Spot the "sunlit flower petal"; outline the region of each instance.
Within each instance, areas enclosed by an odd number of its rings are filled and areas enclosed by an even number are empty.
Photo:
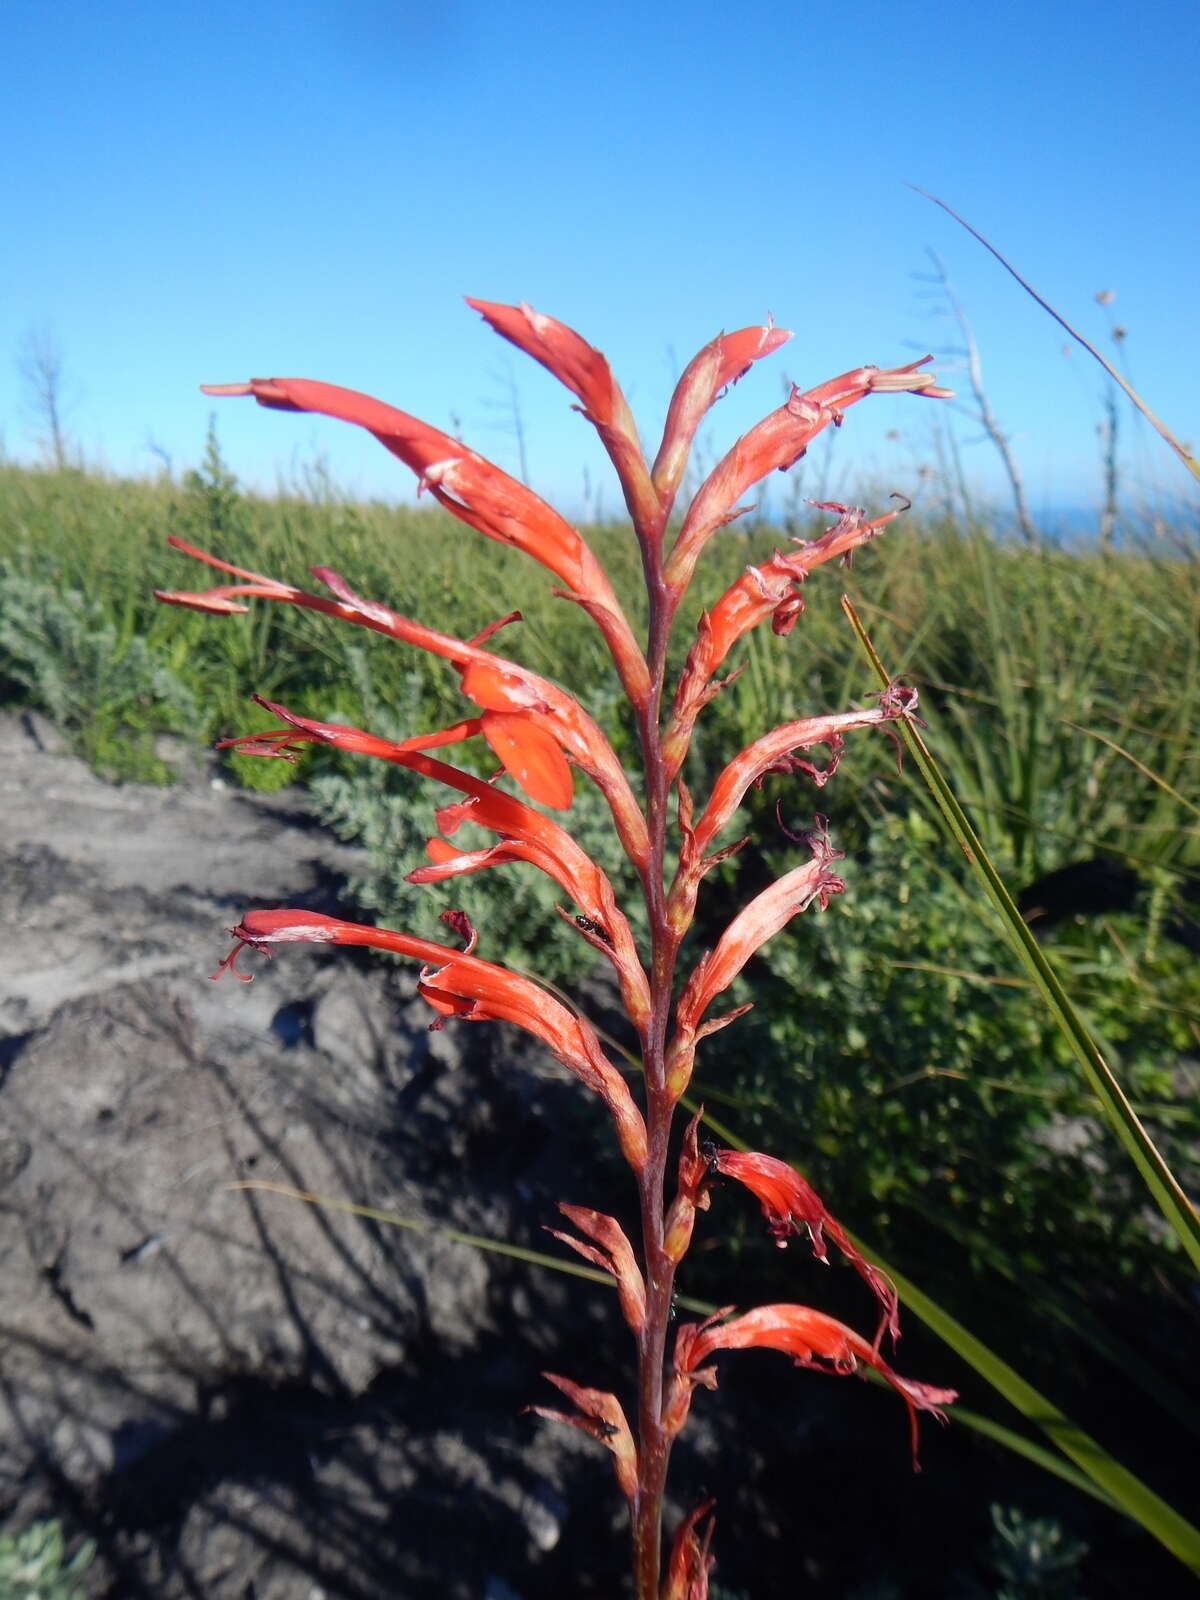
[[[769,323],[720,334],[702,348],[685,369],[676,386],[668,411],[662,442],[653,467],[653,482],[663,500],[669,503],[683,475],[690,448],[700,421],[721,393],[747,372],[752,362],[770,354],[792,337],[790,331]]]
[[[547,567],[566,584],[570,595],[582,599],[601,627],[630,694],[644,697],[648,684],[645,663],[605,571],[578,532],[533,491],[449,435],[379,399],[339,386],[303,378],[264,378],[243,383],[203,386],[205,393],[220,396],[251,396],[268,408],[327,415],[363,427],[415,472],[421,485],[448,511],[489,538],[519,548]]]
[[[509,305],[467,297],[467,301],[498,333],[539,362],[579,398],[583,413],[596,429],[616,469],[631,516],[640,533],[650,533],[661,520],[660,506],[643,456],[634,419],[605,357],[570,327],[524,303]]]

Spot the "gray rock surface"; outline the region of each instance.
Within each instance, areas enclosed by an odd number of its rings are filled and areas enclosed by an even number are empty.
[[[169,791],[103,784],[28,718],[0,718],[0,1274],[0,1511],[15,1527],[49,1512],[100,1538],[93,1593],[276,1600],[333,1595],[529,1595],[528,1572],[559,1556],[572,1479],[583,1473],[586,1527],[619,1510],[606,1465],[580,1438],[519,1415],[523,1404],[542,1398],[538,1365],[581,1370],[551,1324],[575,1296],[585,1341],[619,1337],[608,1296],[504,1261],[430,1231],[404,1229],[239,1183],[273,1184],[545,1247],[536,1229],[555,1215],[544,1185],[569,1181],[574,1145],[547,1137],[552,1117],[589,1136],[587,1100],[554,1063],[499,1030],[459,1026],[432,1033],[412,973],[350,952],[295,946],[257,967],[254,983],[208,979],[229,945],[225,931],[248,905],[297,904],[331,911],[356,856],[313,825],[295,795],[253,796],[216,786],[208,773]]]

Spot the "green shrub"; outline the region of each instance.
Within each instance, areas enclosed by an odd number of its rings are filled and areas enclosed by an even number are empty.
[[[120,627],[106,615],[103,603],[75,590],[65,590],[14,572],[0,570],[0,683],[7,679],[8,693],[46,712],[97,770],[109,778],[165,782],[169,772],[153,747],[156,733],[190,731],[196,722],[197,704],[191,689],[158,658],[146,640],[130,627]]]
[[[0,1600],[81,1600],[85,1590],[75,1581],[86,1572],[96,1554],[93,1541],[82,1543],[70,1559],[66,1560],[66,1544],[60,1522],[56,1518],[36,1522],[21,1531],[0,1533]]]

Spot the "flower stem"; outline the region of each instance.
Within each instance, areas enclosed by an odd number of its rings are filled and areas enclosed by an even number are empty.
[[[637,1600],[659,1600],[663,1499],[671,1444],[663,1420],[663,1377],[676,1267],[664,1249],[664,1194],[674,1103],[666,1087],[665,1052],[678,940],[667,922],[664,874],[669,795],[661,747],[660,717],[672,607],[662,573],[661,548],[656,538],[642,539],[650,621],[647,653],[651,687],[648,704],[638,723],[644,766],[649,853],[645,890],[652,949],[651,1010],[644,1066],[648,1159],[639,1181],[646,1290],[646,1319],[638,1343],[638,1488],[632,1507],[634,1593]]]

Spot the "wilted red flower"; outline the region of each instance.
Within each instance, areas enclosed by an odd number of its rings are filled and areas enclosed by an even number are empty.
[[[798,588],[817,566],[838,556],[847,557],[859,545],[876,536],[901,510],[893,510],[867,522],[864,510],[830,502],[815,502],[820,509],[837,510],[840,520],[819,539],[812,541],[794,540],[799,548],[784,555],[777,549],[769,560],[749,567],[700,617],[697,634],[678,682],[671,718],[664,736],[664,753],[669,775],[673,777],[684,757],[697,714],[720,688],[710,682],[738,640],[771,615],[776,634],[787,635],[804,604]]]
[[[836,770],[844,747],[844,734],[850,730],[889,722],[916,709],[916,690],[909,690],[904,698],[893,696],[868,709],[802,719],[785,723],[759,737],[734,757],[716,778],[704,810],[689,829],[683,847],[688,865],[697,864],[732,816],[749,788],[772,772],[803,771],[819,787],[823,787]],[[830,761],[823,767],[796,757],[793,752],[823,744],[830,748]]]
[[[646,1318],[645,1283],[628,1237],[615,1218],[592,1209],[559,1202],[559,1211],[593,1242],[588,1243],[560,1230],[551,1228],[546,1230],[615,1278],[624,1319],[636,1336],[642,1332]]]
[[[693,971],[677,1005],[677,1022],[681,1032],[693,1030],[710,1001],[725,989],[758,948],[780,930],[790,919],[816,901],[824,911],[830,896],[844,890],[844,881],[833,872],[831,863],[844,853],[833,848],[821,817],[817,819],[817,830],[807,837],[813,853],[808,862],[784,875],[748,903],[728,925],[714,949],[704,956]]]
[[[874,1344],[877,1350],[885,1330],[895,1340],[899,1338],[898,1299],[895,1287],[881,1270],[865,1259],[804,1177],[786,1162],[762,1153],[718,1149],[710,1156],[713,1168],[745,1185],[759,1199],[771,1233],[779,1247],[785,1247],[791,1236],[806,1228],[815,1258],[827,1263],[826,1233],[869,1286],[880,1304],[881,1320]]]
[[[710,1499],[695,1508],[680,1522],[673,1539],[663,1600],[706,1600],[709,1592],[708,1577],[713,1564],[709,1551],[715,1527],[715,1518],[710,1517],[702,1535],[698,1531],[699,1522],[711,1512],[715,1501]]]
[[[559,1389],[580,1409],[577,1415],[537,1405],[526,1408],[529,1412],[579,1428],[612,1452],[617,1479],[622,1491],[631,1501],[638,1490],[638,1465],[637,1450],[622,1407],[613,1394],[581,1386],[561,1376],[544,1371],[542,1376]]]
[[[763,1306],[727,1321],[719,1320],[729,1313],[723,1310],[701,1323],[681,1326],[676,1340],[675,1363],[677,1383],[685,1386],[697,1383],[716,1388],[716,1369],[702,1364],[719,1350],[760,1346],[776,1349],[793,1356],[794,1364],[840,1375],[854,1374],[860,1361],[875,1370],[902,1396],[908,1409],[914,1471],[919,1469],[917,1411],[928,1411],[940,1421],[946,1420],[941,1407],[952,1404],[958,1393],[899,1376],[866,1339],[837,1320],[809,1307],[788,1303]],[[673,1397],[678,1405],[679,1392]]]
[[[666,581],[679,594],[686,587],[700,552],[714,532],[730,519],[730,511],[746,490],[773,470],[789,468],[803,455],[814,436],[830,423],[840,424],[845,408],[873,392],[908,392],[935,398],[951,397],[952,392],[938,386],[934,375],[920,370],[932,356],[891,370],[864,365],[805,392],[794,386],[787,402],[744,434],[709,475],[692,502],[666,565]]]

